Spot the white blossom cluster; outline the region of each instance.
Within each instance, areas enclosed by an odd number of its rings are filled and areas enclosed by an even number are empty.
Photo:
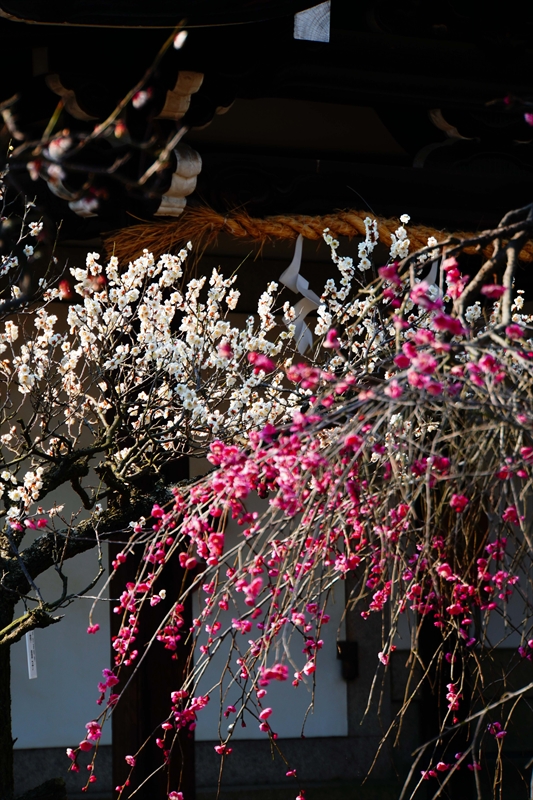
[[[334,279],[327,279],[321,297],[322,302],[317,311],[318,317],[315,333],[320,336],[324,335],[332,325],[333,317],[340,314],[351,291],[355,271],[353,261],[350,257],[342,257],[337,252],[340,243],[330,235],[329,229],[324,229],[324,241],[330,246],[332,260],[340,272],[340,288],[338,288]]]
[[[24,511],[28,511],[33,503],[39,499],[39,494],[43,485],[42,476],[45,468],[41,466],[33,470],[26,471],[22,476],[21,483],[17,478],[10,470],[4,468],[0,474],[0,496],[4,497],[4,503],[8,505],[6,515],[9,520],[13,521],[19,518]]]
[[[465,312],[465,320],[471,325],[478,319],[481,317],[481,305],[479,301],[475,301],[477,302],[468,307]]]
[[[262,329],[265,331],[271,331],[276,325],[276,321],[272,311],[275,299],[275,294],[278,289],[278,284],[272,281],[267,287],[266,291],[261,294],[258,304],[258,312],[262,325]]]
[[[124,374],[124,385],[115,383],[114,391],[129,399],[125,407],[133,430],[146,429],[147,425],[157,427],[159,444],[165,449],[200,447],[213,435],[231,436],[282,418],[299,399],[293,395],[281,396],[271,375],[267,388],[263,371],[253,370],[247,361],[248,354],[253,352],[275,357],[282,351],[291,332],[282,331],[274,342],[265,336],[276,326],[272,308],[277,285],[270,284],[260,298],[258,308],[259,324],[251,317],[243,329],[233,326],[226,315],[236,307],[239,294],[232,286],[236,278],[225,279],[215,268],[210,278],[205,303],[200,298],[207,281],[206,277],[190,280],[184,293],[174,288],[182,275],[182,265],[188,251],[182,250],[178,256],[165,255],[156,263],[148,252],[132,263],[124,275],[119,275],[117,263],[112,259],[107,270],[106,285],[99,291],[90,290],[95,279],[103,273],[95,259],[89,260],[87,270],[75,270],[74,275],[80,282],[75,289],[88,294],[82,306],[72,306],[69,312],[70,333],[79,336],[82,350],[100,361],[104,374],[120,369]],[[108,349],[102,364],[101,340],[117,337],[115,347]],[[136,393],[135,386],[142,386],[142,390]]]
[[[177,255],[163,255],[158,261],[147,251],[122,272],[115,257],[102,267],[97,253],[88,254],[85,268],[71,268],[76,290],[83,300],[68,307],[67,330],[50,311],[50,302],[60,296],[60,289],[46,290],[43,303],[26,318],[22,327],[7,319],[0,337],[0,352],[6,355],[0,365],[0,376],[8,394],[20,397],[20,408],[34,409],[29,431],[16,425],[2,435],[4,477],[0,492],[14,517],[39,497],[43,467],[47,460],[65,456],[83,441],[94,448],[96,458],[103,459],[119,481],[155,469],[173,453],[201,455],[214,437],[241,442],[248,431],[287,419],[303,400],[301,390],[287,388],[282,367],[269,368],[265,357],[280,365],[293,353],[294,326],[277,330],[274,312],[277,284],[271,283],[260,297],[257,314],[241,325],[232,324],[230,314],[236,307],[240,294],[234,286],[235,277],[227,279],[214,268],[210,277],[194,278],[182,289],[183,265],[189,251],[184,249]],[[27,452],[31,438],[32,468],[21,477],[17,458],[8,459],[8,452]],[[264,359],[254,366],[257,355]]]
[[[379,240],[377,221],[368,217],[364,219],[365,231],[365,240],[358,245],[358,254],[359,258],[358,269],[363,272],[371,268],[371,256]]]
[[[351,258],[341,256],[338,252],[339,242],[325,228],[324,240],[330,247],[332,260],[339,270],[341,276],[339,289],[333,279],[327,279],[321,298],[322,302],[317,311],[316,335],[324,336],[330,328],[338,324],[343,326],[346,337],[350,342],[350,349],[355,354],[378,352],[389,335],[381,320],[374,295],[374,287],[370,286],[365,290],[357,292],[357,296],[351,299],[355,269]],[[379,235],[376,221],[366,217],[365,222],[366,237],[358,246],[359,261],[358,269],[364,272],[371,267],[370,256],[379,242]],[[410,243],[404,227],[400,227],[392,237],[393,241],[390,254],[390,262],[399,256],[397,241],[402,242],[401,251],[407,255]],[[330,363],[330,367],[335,368],[345,365],[341,357],[334,356]],[[374,370],[376,361],[370,356],[367,365],[370,372]],[[405,225],[409,222],[409,215],[402,215],[401,220]]]
[[[409,215],[403,214],[400,218],[402,224],[391,236],[390,259],[393,260],[400,260],[406,258],[409,253],[410,240],[407,236],[407,232],[404,226],[408,224],[410,219]]]

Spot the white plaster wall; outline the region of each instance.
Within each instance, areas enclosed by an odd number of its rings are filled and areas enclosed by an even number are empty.
[[[345,607],[345,582],[339,581],[331,594],[327,611],[330,615],[330,622],[322,627],[321,634],[324,644],[317,657],[316,683],[314,709],[310,710],[305,723],[305,737],[348,736],[347,699],[347,686],[341,675],[341,663],[337,658],[336,640],[345,638],[345,629],[342,620]],[[289,679],[282,683],[274,681],[269,684],[267,697],[263,701],[263,707],[270,706],[274,711],[269,721],[272,729],[284,738],[301,737],[302,726],[312,699],[313,683],[309,677],[296,688],[291,685],[295,668],[285,661],[289,667]],[[227,658],[227,654],[222,648],[214,656],[200,683],[197,693],[210,695],[210,703],[198,715],[195,737],[199,742],[219,739],[220,708],[232,704],[239,708],[238,698],[239,692],[233,687],[226,693],[231,678],[225,680],[221,689],[211,690],[218,682]],[[245,714],[246,727],[242,728],[239,721],[232,736],[238,739],[264,739],[267,735],[259,730],[257,719]],[[226,551],[237,544],[241,529],[231,519],[226,528]],[[212,468],[209,462],[203,459],[190,459],[189,470],[191,477],[204,474]],[[301,639],[296,635],[292,641],[292,657],[300,670],[307,660],[301,652]],[[261,513],[267,506],[267,502],[251,496],[246,502],[247,510]],[[227,627],[236,613],[230,610],[218,617],[222,623],[222,630]],[[193,598],[193,616],[198,617],[201,601],[196,592]],[[232,722],[231,717],[223,720],[221,727],[222,738],[226,735],[228,725]],[[258,634],[253,630],[247,635],[237,634],[245,642]],[[281,651],[269,659],[268,664],[281,660]],[[199,641],[200,646],[207,638],[205,630]],[[250,609],[243,604],[242,612]]]
[[[280,643],[268,660],[269,665],[283,660],[289,667],[289,679],[285,682],[272,681],[269,685],[262,705],[272,707],[273,714],[269,721],[273,730],[284,738],[300,737],[305,719],[305,737],[332,736],[346,736],[348,732],[346,683],[341,677],[341,664],[337,657],[336,640],[344,638],[343,614],[345,607],[345,582],[339,581],[331,592],[327,610],[331,620],[321,628],[322,650],[318,650],[314,707],[307,713],[313,698],[313,679],[309,676],[297,687],[292,686],[294,671],[302,668],[307,659],[302,652],[302,640],[300,635],[294,635],[288,643],[292,664],[288,661]],[[199,713],[195,736],[198,741],[219,739],[220,708],[231,704],[239,707],[239,692],[228,673],[222,685],[213,690],[218,683],[227,661],[227,648],[222,647],[214,655],[200,682],[197,693],[210,695],[210,704]],[[246,728],[237,723],[233,735],[237,739],[264,739],[267,734],[259,730],[257,719],[245,713]],[[235,546],[243,535],[236,523],[230,520],[226,529],[226,552]],[[243,603],[240,612],[230,609],[219,616],[223,630],[231,626],[232,618],[250,610]],[[253,496],[245,503],[248,510],[262,512],[267,506],[267,502]],[[259,631],[252,629],[249,634],[236,634],[246,649],[248,639],[256,638]],[[196,592],[193,601],[193,617],[199,616],[202,600]],[[232,721],[231,717],[222,721],[221,733],[224,738]],[[199,646],[207,640],[205,629],[198,641]],[[232,662],[233,672],[239,672],[234,658]]]
[[[322,627],[323,648],[318,652],[314,705],[306,719],[304,731],[303,725],[312,697],[313,686],[312,675],[297,687],[292,686],[294,667],[284,659],[289,667],[289,679],[285,682],[272,681],[267,688],[268,695],[263,699],[263,707],[272,707],[273,713],[269,720],[272,730],[284,738],[298,738],[303,731],[306,737],[347,736],[348,732],[346,683],[341,676],[341,664],[336,655],[336,641],[344,608],[344,584],[339,581],[327,610],[331,617],[329,623]],[[235,685],[230,687],[231,677],[227,677],[221,687],[213,688],[218,682],[227,658],[227,649],[221,648],[214,655],[195,694],[209,694],[211,699],[207,707],[199,713],[194,737],[199,741],[219,739],[220,708],[232,704],[239,708],[239,698],[241,694]],[[265,739],[267,734],[259,730],[258,721],[249,714],[245,714],[246,727],[242,728],[240,722],[236,725],[233,735],[235,739]],[[301,636],[294,636],[291,642],[291,655],[300,670],[307,659],[301,652]],[[224,629],[229,624],[236,611],[229,611],[219,617]],[[235,714],[222,719],[221,734],[224,738]],[[201,606],[196,593],[193,608],[194,617],[198,615]],[[258,634],[252,630],[249,635],[236,634],[244,642]],[[281,660],[282,652],[268,659],[268,664]],[[238,668],[233,658],[232,663],[233,670],[238,674]],[[206,635],[200,639],[200,644],[206,639]]]
[[[59,623],[45,629],[35,631],[38,678],[30,680],[28,674],[25,638],[12,646],[12,703],[13,737],[17,739],[15,748],[65,747],[77,745],[84,736],[86,722],[95,718],[102,709],[95,704],[98,697],[97,683],[101,678],[101,670],[110,665],[109,607],[107,603],[99,603],[92,621],[100,623],[100,631],[93,635],[87,635],[88,615],[92,600],[81,598],[59,613],[65,616]],[[65,572],[69,577],[69,591],[82,590],[96,573],[97,567],[96,551],[92,550],[65,563]],[[61,581],[52,569],[36,580],[46,600],[57,597],[61,594]],[[104,729],[101,744],[111,744],[111,727],[109,723]],[[20,603],[16,611],[24,613]],[[108,553],[104,553],[105,564]]]

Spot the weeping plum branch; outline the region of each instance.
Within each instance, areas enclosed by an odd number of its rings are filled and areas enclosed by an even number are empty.
[[[517,242],[530,233],[530,206],[505,218],[495,231],[483,232],[479,241],[492,242],[506,266],[503,284],[471,282],[462,270],[462,244],[431,240],[421,253],[410,255],[408,233],[399,227],[389,263],[378,269],[379,277],[354,290],[355,265],[338,253],[339,244],[326,232],[341,285],[329,279],[322,297],[315,334],[323,338],[313,360],[281,364],[275,353],[269,353],[264,373],[283,371],[280,385],[291,387],[306,400],[293,408],[290,418],[255,426],[234,442],[220,439],[209,444],[208,457],[215,469],[198,481],[175,489],[172,505],[154,504],[150,520],[138,520],[136,533],[115,563],[117,575],[139,537],[146,542],[135,583],[128,583],[115,610],[123,620],[114,642],[115,666],[104,671],[100,702],[108,696],[99,724],[106,721],[119,697],[123,670],[143,656],[137,649],[141,610],[162,597],[158,587],[166,565],[174,555],[186,570],[194,570],[194,581],[176,593],[174,604],[149,645],[174,653],[192,639],[197,649],[194,665],[169,700],[168,717],[161,721],[162,770],[180,730],[192,730],[210,697],[200,693],[201,679],[217,651],[226,653],[217,688],[224,693],[233,687],[238,699],[220,710],[220,719],[241,719],[246,711],[277,749],[283,746],[275,733],[276,709],[267,704],[268,686],[272,681],[287,681],[292,671],[294,688],[315,679],[322,629],[328,623],[327,600],[332,586],[349,575],[356,581],[357,611],[364,621],[373,615],[383,615],[383,644],[376,655],[376,669],[387,669],[397,647],[399,619],[411,625],[411,647],[416,654],[424,627],[429,623],[441,639],[424,671],[439,669],[442,733],[428,755],[417,784],[414,771],[425,750],[418,752],[408,780],[415,780],[415,792],[423,780],[436,781],[435,797],[462,764],[477,775],[483,743],[479,731],[457,759],[452,754],[461,720],[482,720],[487,713],[505,705],[506,694],[489,707],[482,678],[494,647],[488,623],[494,614],[509,621],[509,629],[521,632],[515,660],[533,660],[531,549],[523,545],[532,538],[525,504],[533,481],[533,340],[531,318],[523,313],[523,292],[514,288]],[[199,589],[201,613],[184,635],[183,603],[192,590]],[[371,225],[360,251],[359,270],[365,274],[375,242]],[[508,598],[515,595],[524,605],[523,620],[509,620]],[[491,719],[486,733],[502,745],[506,722]],[[215,749],[224,759],[230,755],[233,724]],[[128,781],[120,788],[119,797],[131,786],[136,761],[128,762]],[[265,498],[264,511],[249,511],[248,504],[254,497]],[[229,540],[226,527],[231,518],[239,528],[237,539]],[[477,676],[474,694],[466,701],[468,675]],[[224,349],[230,370],[236,357],[231,347]],[[415,692],[407,693],[396,728]],[[440,278],[427,280],[436,261]],[[73,769],[77,767],[75,750],[69,751]],[[465,308],[463,296],[476,302]]]
[[[441,664],[448,692],[441,700],[443,726],[455,726],[465,706],[464,685],[468,670],[478,670],[491,648],[488,621],[495,612],[508,619],[508,598],[517,594],[525,606],[517,658],[532,659],[530,571],[530,526],[525,509],[533,461],[531,319],[523,313],[522,293],[514,288],[517,243],[531,231],[529,206],[479,238],[495,244],[491,266],[507,264],[501,284],[470,281],[464,273],[461,243],[430,242],[424,251],[409,256],[408,216],[401,217],[388,262],[368,279],[378,235],[370,219],[357,264],[339,254],[339,243],[325,232],[340,279],[326,281],[314,333],[320,342],[312,358],[299,359],[294,343],[296,310],[288,303],[278,305],[278,285],[271,283],[261,297],[257,315],[239,328],[230,317],[240,298],[234,281],[215,271],[180,288],[187,250],[156,260],[147,252],[122,271],[114,258],[105,266],[91,253],[84,268],[72,268],[80,301],[69,305],[66,332],[52,311],[62,292],[49,286],[34,313],[6,322],[0,337],[3,396],[0,478],[5,523],[17,538],[18,558],[5,535],[0,542],[3,575],[2,600],[14,603],[39,575],[120,532],[132,535],[113,565],[117,574],[134,549],[145,549],[135,583],[126,585],[116,608],[121,620],[113,668],[104,670],[101,720],[89,722],[82,749],[91,749],[119,698],[124,667],[134,666],[144,654],[135,649],[142,607],[158,605],[168,589],[157,584],[173,555],[194,578],[176,590],[171,609],[149,644],[174,654],[189,641],[197,644],[197,657],[183,683],[170,697],[161,742],[164,770],[178,732],[192,729],[210,697],[199,692],[201,678],[218,650],[228,656],[218,685],[229,679],[241,699],[220,710],[221,720],[253,714],[262,733],[275,742],[276,711],[266,700],[270,682],[314,683],[331,588],[348,575],[355,579],[360,617],[384,614],[383,641],[376,659],[379,669],[388,668],[396,648],[398,619],[407,617],[415,652],[424,622],[430,620],[442,637],[434,662]],[[164,469],[181,458],[207,454],[213,468],[204,478],[171,488]],[[83,502],[85,518],[62,522],[53,492],[70,486]],[[60,603],[38,606],[6,632],[6,645],[19,632],[53,620],[48,610],[71,600],[65,592]],[[199,617],[184,637],[184,602],[196,588],[204,600]],[[424,780],[458,768],[442,745],[437,764],[424,764]],[[230,756],[231,727],[216,749],[222,757]],[[229,519],[240,528],[236,543],[230,545],[226,530]],[[265,499],[264,511],[251,511],[246,505],[254,497]],[[465,715],[485,700],[480,687]],[[26,533],[37,530],[36,541],[21,548]],[[77,750],[68,751],[75,771]]]

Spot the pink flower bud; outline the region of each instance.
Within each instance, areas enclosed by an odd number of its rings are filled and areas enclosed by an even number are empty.
[[[458,513],[462,513],[466,507],[469,501],[466,496],[462,495],[453,494],[450,502],[450,506]]]
[[[228,359],[232,359],[234,354],[228,341],[224,341],[220,343],[218,348],[218,352],[221,357]]]
[[[330,329],[327,333],[323,345],[325,348],[332,349],[340,349],[340,343],[338,339],[338,335],[336,329]]]
[[[491,299],[496,300],[502,297],[506,290],[503,286],[496,284],[490,284],[484,285],[481,289],[481,294]]]
[[[505,330],[506,335],[509,339],[514,340],[522,338],[524,334],[524,330],[520,325],[516,324],[512,324],[507,326]]]

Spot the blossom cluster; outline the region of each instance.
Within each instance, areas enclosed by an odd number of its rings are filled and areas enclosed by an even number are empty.
[[[260,298],[257,317],[250,316],[243,327],[230,321],[239,299],[234,277],[226,280],[215,268],[208,277],[193,278],[182,288],[184,264],[189,250],[183,249],[176,255],[164,255],[157,261],[147,252],[123,270],[113,256],[104,267],[95,253],[88,254],[85,268],[70,268],[75,282],[65,295],[64,279],[58,286],[44,287],[42,299],[32,313],[5,320],[0,337],[0,378],[6,394],[25,417],[25,408],[32,408],[28,423],[11,424],[2,435],[1,492],[4,498],[5,514],[12,524],[20,525],[35,512],[34,505],[48,493],[50,466],[76,457],[93,459],[96,467],[103,462],[115,485],[125,484],[146,473],[156,473],[160,465],[181,454],[202,455],[214,436],[243,443],[248,431],[285,419],[306,398],[299,388],[287,389],[284,373],[272,360],[292,357],[294,327],[275,327],[277,284],[271,283]],[[60,313],[51,313],[54,302],[64,297],[75,298],[79,300],[68,305],[66,330]],[[98,500],[98,493],[87,487],[90,504]],[[28,462],[20,457],[27,452]]]
[[[139,540],[147,542],[137,580],[126,585],[116,610],[122,621],[115,643],[115,676],[139,659],[139,614],[144,605],[158,605],[167,562],[175,553],[191,580],[153,639],[174,657],[190,638],[199,643],[194,670],[173,693],[158,743],[165,759],[180,729],[192,730],[211,697],[198,692],[198,680],[215,653],[225,647],[241,700],[219,710],[222,717],[233,720],[215,750],[223,758],[230,757],[233,725],[251,714],[263,735],[276,741],[276,709],[267,702],[270,681],[292,681],[294,688],[315,679],[322,645],[321,627],[328,623],[327,600],[332,584],[351,575],[360,587],[358,611],[362,620],[384,614],[383,641],[375,662],[386,669],[397,650],[399,619],[406,618],[415,648],[424,619],[439,631],[447,689],[444,723],[452,731],[483,697],[482,680],[469,708],[464,706],[464,671],[492,647],[489,618],[495,613],[509,619],[509,600],[518,591],[525,607],[519,658],[531,657],[531,597],[521,587],[531,563],[522,543],[530,537],[525,502],[533,476],[533,421],[531,397],[533,346],[518,292],[511,323],[502,322],[501,291],[485,286],[476,303],[481,313],[457,314],[454,304],[468,284],[455,255],[442,260],[440,284],[416,276],[428,267],[428,255],[411,263],[399,234],[388,263],[363,288],[353,290],[354,264],[338,255],[338,242],[325,233],[341,276],[341,289],[332,282],[325,287],[316,330],[324,345],[313,362],[285,363],[276,347],[249,346],[245,356],[253,374],[273,375],[299,399],[289,412],[249,426],[246,436],[216,439],[207,445],[212,472],[188,486],[175,488],[172,507],[153,506],[151,520],[138,520],[132,540],[115,565],[117,575]],[[422,780],[452,773],[464,763],[477,772],[480,758],[473,744],[455,758],[442,754],[436,765],[425,768]],[[184,612],[185,596],[194,589],[200,594],[200,613],[189,623]],[[272,285],[260,300],[263,325],[272,324]],[[226,522],[231,517],[242,531],[237,545],[227,545]],[[239,338],[221,332],[224,359],[237,350]],[[263,512],[249,510],[248,501],[257,496],[266,500]],[[488,732],[503,742],[504,723],[493,723]],[[433,261],[437,243],[428,242]],[[187,344],[201,346],[192,335]]]

